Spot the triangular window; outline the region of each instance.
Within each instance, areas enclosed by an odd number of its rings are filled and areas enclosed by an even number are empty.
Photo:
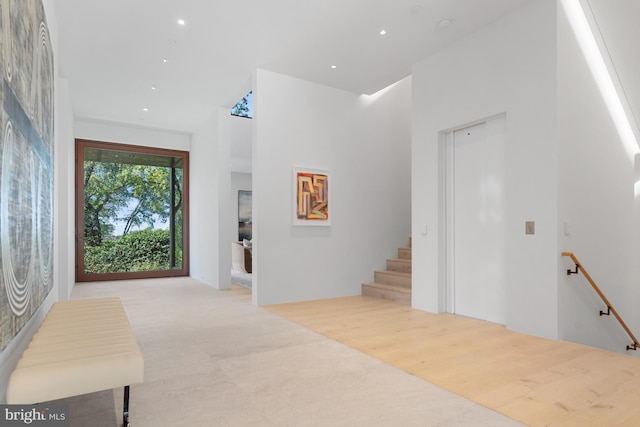
[[[251,118],[253,117],[252,106],[252,92],[250,92],[244,97],[231,109],[230,114],[235,116],[242,117]]]

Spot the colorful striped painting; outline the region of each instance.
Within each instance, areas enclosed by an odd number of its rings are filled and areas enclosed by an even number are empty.
[[[296,168],[294,172],[295,176],[295,209],[294,224],[299,225],[330,225],[329,206],[329,171],[302,169]]]

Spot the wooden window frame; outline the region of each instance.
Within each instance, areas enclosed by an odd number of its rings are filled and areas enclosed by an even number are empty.
[[[189,152],[184,151],[125,144],[82,139],[75,139],[75,207],[76,211],[75,236],[75,256],[76,282],[82,282],[117,280],[189,276]],[[86,273],[84,267],[84,148],[92,148],[121,151],[127,151],[135,153],[175,157],[181,157],[183,164],[183,184],[182,207],[183,222],[182,227],[182,269],[130,272],[104,273]]]

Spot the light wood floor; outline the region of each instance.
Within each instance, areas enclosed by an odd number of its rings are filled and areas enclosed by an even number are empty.
[[[376,298],[358,296],[267,306],[267,310],[424,379],[530,426],[640,426],[640,359],[576,344],[542,339],[510,331],[499,325],[448,314],[432,314]]]
[[[251,289],[246,288],[242,286],[232,283],[230,289],[226,289],[225,292],[234,296],[240,299],[250,303],[252,302],[252,294]]]

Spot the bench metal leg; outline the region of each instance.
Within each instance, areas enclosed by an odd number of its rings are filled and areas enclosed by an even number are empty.
[[[130,387],[128,384],[124,389],[123,415],[123,427],[128,427],[130,426],[129,421],[129,401]]]

